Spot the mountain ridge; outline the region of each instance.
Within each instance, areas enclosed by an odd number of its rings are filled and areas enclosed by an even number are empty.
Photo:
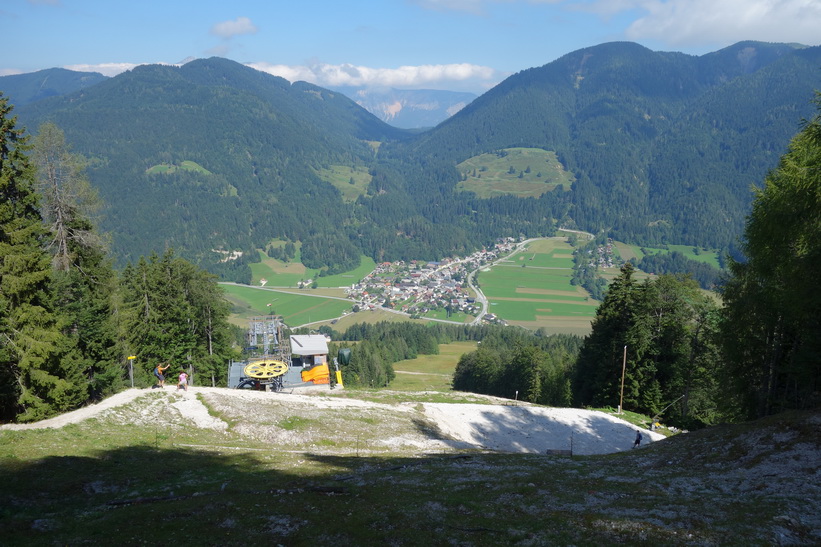
[[[82,89],[91,87],[107,79],[107,77],[97,72],[79,72],[61,68],[51,68],[29,73],[4,76],[0,77],[0,89],[5,95],[14,99],[14,104],[20,106],[32,103],[50,97],[64,95]]]
[[[57,122],[77,151],[89,157],[89,176],[109,207],[103,227],[114,235],[114,252],[121,262],[170,246],[216,272],[241,271],[270,240],[300,241],[305,264],[334,273],[356,265],[361,252],[378,261],[419,258],[435,259],[487,245],[497,237],[551,235],[556,226],[575,227],[638,243],[679,243],[726,248],[739,236],[751,197],[750,189],[775,165],[802,118],[812,115],[812,90],[821,87],[821,47],[745,42],[700,57],[653,51],[634,43],[614,42],[577,50],[545,65],[514,74],[434,128],[421,133],[390,127],[340,92],[301,82],[293,83],[222,58],[194,60],[182,66],[146,65],[65,96],[53,97],[18,107],[19,118],[32,129],[45,120]],[[484,199],[456,188],[461,176],[454,166],[470,157],[511,147],[532,147],[552,151],[575,181],[569,192],[547,192],[535,199],[505,195]],[[146,173],[152,166],[193,160],[206,171],[179,171],[160,176]],[[345,201],[327,175],[336,172],[357,173],[350,181],[357,197]],[[213,249],[247,251],[242,260],[222,265]],[[147,210],[163,221],[146,218]]]
[[[566,168],[576,175],[572,217],[575,224],[593,232],[612,230],[616,237],[646,243],[663,240],[726,247],[740,232],[751,197],[749,186],[761,182],[768,169],[774,167],[802,118],[812,115],[812,89],[821,86],[817,65],[821,64],[821,48],[747,42],[706,56],[697,57],[674,53],[654,52],[637,44],[619,42],[595,46],[572,52],[549,64],[519,72],[480,97],[449,120],[409,143],[397,145],[405,154],[462,160],[484,152],[516,146],[530,146],[555,151]],[[678,158],[659,150],[675,140],[676,133],[684,136],[698,155],[712,154],[721,177],[706,172],[705,215],[680,216],[693,207],[679,202],[669,206],[658,201],[668,193],[676,193],[680,182],[694,183],[690,171],[704,175],[703,163],[694,157]],[[707,219],[727,219],[727,225],[717,224],[695,237],[687,225]],[[749,147],[749,156],[715,153],[741,145]],[[743,179],[730,191],[724,192],[735,168]],[[733,133],[728,120],[748,129]],[[752,47],[762,50],[759,56],[749,54]],[[753,67],[750,56],[764,60]],[[779,93],[773,93],[773,84],[778,83]],[[762,112],[761,103],[770,107]]]

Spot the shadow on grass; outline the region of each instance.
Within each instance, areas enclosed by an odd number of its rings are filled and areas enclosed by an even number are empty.
[[[6,445],[0,464],[0,542],[5,545],[74,545],[82,543],[136,545],[489,545],[616,544],[766,543],[776,532],[796,543],[811,543],[818,535],[803,520],[816,513],[817,501],[799,512],[813,486],[798,470],[808,468],[814,450],[802,448],[803,430],[791,441],[807,461],[768,482],[774,489],[785,481],[790,488],[758,495],[760,484],[753,478],[746,481],[746,495],[739,497],[737,473],[727,477],[734,454],[728,450],[721,465],[690,465],[686,458],[669,465],[689,439],[683,438],[636,451],[605,457],[560,458],[538,454],[433,454],[404,457],[338,455],[211,446],[206,449],[136,445],[95,451],[76,445],[65,448],[89,456],[53,456],[29,460],[12,445],[47,441],[59,433],[36,432],[0,432],[0,441]],[[716,454],[703,443],[714,442],[716,448],[727,445],[727,430],[713,440],[707,430],[696,436],[701,454]],[[787,427],[779,425],[777,442],[757,458],[782,458]],[[515,434],[522,426],[516,417],[493,421],[494,432]],[[102,443],[106,432],[83,441],[79,431],[66,430],[61,442]],[[440,436],[422,419],[415,425],[433,440]],[[786,521],[784,514],[799,515]]]
[[[224,545],[271,544],[301,545],[412,544],[438,544],[443,532],[459,536],[458,529],[448,531],[444,521],[465,516],[446,517],[443,512],[438,533],[418,519],[407,520],[406,513],[441,499],[441,482],[412,479],[409,483],[393,480],[406,469],[429,468],[452,462],[452,457],[400,458],[337,456],[234,450],[229,453],[186,449],[158,449],[142,445],[101,451],[92,457],[50,457],[28,462],[7,458],[0,463],[0,528],[3,545],[81,544]]]

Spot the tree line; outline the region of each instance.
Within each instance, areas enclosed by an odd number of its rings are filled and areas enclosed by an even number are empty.
[[[234,334],[227,321],[229,309],[214,276],[189,263],[169,249],[161,256],[142,257],[119,273],[93,220],[99,202],[84,175],[84,161],[71,153],[61,130],[52,123],[43,124],[34,139],[18,126],[7,99],[0,95],[0,420],[35,421],[96,401],[129,386],[142,387],[152,384],[151,369],[161,362],[170,363],[173,371],[186,370],[202,383],[224,381],[221,367],[234,353]]]

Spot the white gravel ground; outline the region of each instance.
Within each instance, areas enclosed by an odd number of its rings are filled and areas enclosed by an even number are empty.
[[[465,449],[523,453],[543,453],[549,451],[569,451],[580,455],[612,453],[631,449],[635,437],[636,427],[607,413],[579,409],[543,407],[499,399],[488,404],[428,403],[383,404],[358,399],[326,396],[321,390],[307,390],[300,393],[270,393],[219,388],[197,387],[185,392],[169,386],[164,391],[169,397],[171,406],[193,427],[223,431],[228,428],[228,424],[210,414],[205,406],[197,397],[198,393],[204,395],[217,406],[229,404],[243,405],[272,404],[292,410],[310,408],[314,411],[345,408],[372,411],[377,415],[391,413],[423,413],[421,417],[430,424],[440,438],[420,441],[417,433],[381,439],[381,443],[414,446],[428,450],[440,448]],[[0,427],[17,430],[41,428],[57,428],[84,420],[130,403],[139,397],[151,394],[156,390],[129,389],[99,403],[40,422],[29,424],[7,424]],[[643,444],[664,439],[663,435],[643,429]]]

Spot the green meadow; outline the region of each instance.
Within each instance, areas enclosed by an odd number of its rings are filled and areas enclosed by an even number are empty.
[[[233,305],[232,315],[236,317],[235,322],[247,326],[244,321],[251,317],[270,314],[282,316],[286,325],[293,327],[341,316],[345,312],[349,312],[352,306],[352,302],[343,298],[304,292],[289,291],[229,284],[222,284],[227,298]]]
[[[448,317],[447,310],[441,309],[437,309],[435,310],[431,310],[422,317],[428,319],[447,320],[445,321],[461,322],[465,323],[473,320],[475,316],[470,316],[464,313],[459,312],[453,313]]]
[[[360,265],[357,269],[339,274],[322,277],[318,276],[319,270],[306,268],[300,261],[299,251],[294,259],[288,263],[268,257],[265,253],[260,252],[261,262],[250,265],[252,273],[252,285],[260,285],[262,279],[266,280],[266,287],[286,287],[290,288],[297,287],[300,281],[311,280],[316,281],[319,287],[347,287],[360,281],[375,268],[375,262],[370,258],[362,255]]]
[[[394,363],[393,367],[396,373],[396,378],[390,383],[390,389],[398,391],[450,391],[453,373],[460,358],[464,354],[474,351],[478,344],[474,341],[462,341],[439,345],[439,355],[423,355],[415,359],[405,360]]]
[[[719,251],[714,249],[712,250],[686,245],[668,245],[664,248],[656,247],[645,247],[620,243],[616,243],[615,247],[624,261],[633,258],[638,262],[647,255],[678,252],[690,259],[708,264],[716,268],[720,268],[719,261]]]
[[[146,173],[150,175],[163,174],[171,174],[179,170],[195,172],[208,175],[212,174],[212,173],[194,161],[185,160],[178,165],[172,164],[157,164],[146,170]]]
[[[488,153],[472,157],[457,165],[463,180],[457,185],[457,189],[474,192],[479,198],[487,198],[505,194],[515,195],[521,197],[537,197],[562,185],[568,190],[573,182],[573,175],[564,170],[555,153],[541,149],[529,148],[511,148],[492,153]]]
[[[363,167],[352,168],[348,166],[338,165],[332,165],[328,167],[316,170],[317,175],[323,180],[330,183],[339,190],[342,195],[343,199],[346,203],[352,203],[359,197],[365,194],[372,178],[367,168]]]
[[[523,250],[495,264],[487,270],[480,272],[479,281],[482,290],[489,301],[489,313],[495,314],[509,323],[533,329],[544,327],[550,332],[560,332],[584,335],[589,332],[592,319],[599,302],[590,298],[588,293],[581,288],[571,285],[573,261],[572,255],[573,247],[563,238],[549,238],[532,242]]]

